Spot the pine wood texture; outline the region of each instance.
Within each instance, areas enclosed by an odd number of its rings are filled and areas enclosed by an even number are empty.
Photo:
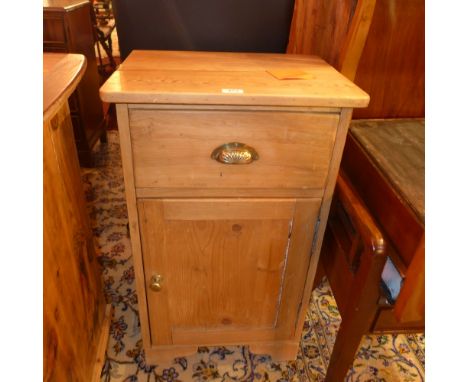
[[[292,302],[282,299],[292,293],[281,283],[290,261],[296,262],[307,261],[308,254],[297,240],[304,237],[290,232],[296,223],[295,214],[304,213],[296,210],[296,200],[254,199],[229,200],[217,199],[189,200],[143,200],[139,202],[139,211],[145,269],[147,281],[155,273],[164,275],[161,292],[148,291],[147,295],[151,326],[151,337],[154,345],[218,344],[221,338],[224,343],[247,343],[265,340],[290,339],[295,321],[295,311],[288,315],[279,315],[279,305]],[[312,205],[312,214],[306,223],[313,226],[321,200],[316,200]],[[290,330],[282,331],[286,325]]]
[[[351,83],[317,58],[281,55],[185,52],[142,52],[134,51],[101,90],[104,100],[118,100],[117,110],[143,341],[147,357],[152,362],[191,353],[200,345],[250,345],[252,351],[266,352],[279,359],[295,359],[322,239],[324,222],[326,222],[352,109],[342,107],[350,104],[349,94],[361,94]],[[247,165],[222,165],[209,157],[218,145],[238,140],[258,150],[259,159]],[[244,84],[268,72],[268,81],[253,82],[255,94],[215,94],[211,91],[230,77],[223,72],[227,66]],[[312,85],[310,78],[279,80],[280,77],[310,76],[298,70],[311,62],[319,62]],[[156,275],[162,275],[161,291],[151,290],[152,278]],[[329,99],[332,83],[326,81],[332,75],[340,84]],[[315,102],[297,103],[298,97],[309,100],[319,96],[324,98]],[[285,93],[271,97],[279,81]],[[202,79],[198,86],[192,81]],[[341,86],[349,91],[340,93]]]
[[[176,188],[247,189],[251,188],[276,189],[294,188],[299,189],[323,189],[325,183],[334,142],[339,115],[331,114],[280,112],[251,112],[240,109],[236,111],[146,110],[131,109],[130,114],[131,134],[132,138],[135,184],[136,188]],[[211,152],[222,144],[235,141],[244,143],[254,148],[261,158],[247,165],[228,166],[211,159]],[[269,176],[263,177],[266,172]]]
[[[44,240],[43,263],[44,285],[43,339],[44,381],[77,381],[88,382],[95,378],[96,360],[102,358],[102,334],[106,334],[105,325],[110,324],[105,319],[105,303],[100,271],[95,254],[93,238],[86,209],[77,154],[73,139],[73,132],[67,100],[68,93],[72,92],[84,70],[84,56],[44,55],[44,103],[43,150],[44,156],[43,169]]]
[[[366,40],[373,16],[376,0],[358,0],[340,1],[318,0],[296,0],[291,26],[289,42],[287,52],[291,54],[313,54],[322,58],[338,70],[349,79],[353,81]]]
[[[146,288],[141,247],[140,231],[137,208],[137,203],[133,170],[133,157],[131,143],[128,109],[127,105],[117,104],[116,108],[123,169],[126,199],[129,221],[129,227],[134,265],[136,289],[138,297],[138,306],[142,339],[145,349],[151,349],[151,344],[148,316],[148,310],[146,302]]]
[[[287,52],[294,54],[313,54],[322,58],[332,66],[337,67],[340,60],[340,56],[341,48],[344,44],[354,9],[356,0],[346,1],[306,0],[296,0],[291,25],[289,42]]]
[[[121,66],[108,80],[100,90],[102,101],[117,103],[155,103],[253,105],[308,106],[333,107],[366,107],[369,101],[368,95],[363,92],[351,82],[319,58],[314,56],[246,53],[239,54],[226,53],[160,51],[133,51]],[[291,72],[294,79],[279,79],[269,72],[282,69]]]

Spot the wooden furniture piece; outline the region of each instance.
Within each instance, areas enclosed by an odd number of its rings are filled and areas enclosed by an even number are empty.
[[[77,381],[82,382],[99,381],[106,347],[110,322],[110,312],[106,308],[100,270],[96,258],[90,224],[86,209],[77,154],[73,139],[73,131],[67,99],[72,93],[85,73],[85,56],[73,54],[44,54],[43,61],[44,120],[43,131],[43,226],[44,238],[43,261],[43,292],[44,296],[43,319],[43,341],[44,381]]]
[[[247,344],[253,352],[268,353],[279,359],[294,359],[296,355],[345,138],[353,107],[366,107],[369,96],[318,57],[272,54],[159,51],[133,51],[101,89],[101,97],[106,102],[116,103],[138,296],[141,328],[146,355],[150,362],[195,352],[199,345]]]
[[[377,118],[381,119],[400,118],[424,118],[425,110],[425,0],[378,0],[376,6],[373,19],[369,32],[369,37],[365,45],[354,82],[371,95],[371,101],[368,108],[355,111],[354,118],[359,119]]]
[[[324,273],[328,278],[342,318],[341,324],[329,363],[326,381],[343,381],[349,369],[364,333],[422,331],[424,327],[424,123],[420,120],[373,120],[369,121],[353,121],[344,152],[319,264],[315,285]],[[395,302],[382,290],[382,272],[388,256],[405,282]]]
[[[101,75],[106,78],[108,72],[107,67],[111,73],[115,70],[117,65],[113,56],[112,39],[112,34],[115,29],[115,20],[113,16],[111,5],[111,0],[93,0],[93,22],[96,35],[98,58],[99,62],[98,69]],[[107,56],[107,62],[102,59],[101,48],[102,47]]]
[[[173,50],[208,51],[285,53],[287,44],[294,0],[221,0],[164,0],[157,1],[151,0],[112,0],[113,7],[119,38],[120,55],[123,61],[133,50]]]
[[[295,54],[311,54],[318,55],[338,70],[350,80],[354,79],[365,43],[373,16],[376,0],[296,0],[291,27],[287,52]]]
[[[102,104],[99,98],[99,89],[100,83],[95,54],[95,37],[93,27],[91,3],[87,0],[43,0],[43,52],[52,52],[75,53],[83,54],[87,60],[86,70],[80,83],[77,87],[75,92],[70,96],[69,103],[74,130],[75,141],[81,166],[93,167],[92,149],[100,137],[102,141],[106,141],[106,124],[103,112]]]
[[[371,99],[369,107],[358,110],[353,115],[355,119],[378,118],[407,118],[424,117],[425,39],[425,0],[419,0],[328,0],[295,0],[295,5],[288,47],[289,53],[318,55],[335,67],[369,94]]]

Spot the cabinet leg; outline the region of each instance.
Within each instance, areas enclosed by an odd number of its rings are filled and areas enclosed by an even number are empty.
[[[147,364],[162,364],[171,363],[176,357],[190,356],[197,353],[198,347],[196,346],[183,345],[179,346],[167,346],[153,347],[149,349],[145,349],[145,356]]]
[[[299,348],[299,342],[280,342],[278,343],[268,343],[250,344],[249,348],[252,353],[259,354],[266,354],[271,356],[274,361],[285,361],[296,360]]]

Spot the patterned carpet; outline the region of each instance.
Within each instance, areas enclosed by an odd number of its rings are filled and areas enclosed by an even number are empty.
[[[303,332],[299,354],[296,361],[275,363],[265,356],[251,354],[246,347],[201,347],[194,356],[177,358],[172,363],[153,365],[146,364],[140,336],[136,294],[130,242],[127,233],[127,214],[117,131],[109,131],[109,143],[97,148],[98,164],[96,168],[83,170],[86,196],[99,251],[100,261],[104,268],[104,279],[106,298],[116,309],[111,325],[105,364],[102,373],[101,382],[132,382],[221,381],[280,381],[322,381],[340,322],[340,317],[328,283],[325,278],[313,294]],[[346,381],[402,381],[406,382],[424,381],[425,343],[424,334],[414,335],[396,335],[364,336],[353,366],[348,373]]]

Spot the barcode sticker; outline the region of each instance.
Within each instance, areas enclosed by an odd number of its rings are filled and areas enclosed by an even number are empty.
[[[220,91],[225,94],[243,94],[244,92],[244,90],[242,89],[231,89],[225,88]]]

